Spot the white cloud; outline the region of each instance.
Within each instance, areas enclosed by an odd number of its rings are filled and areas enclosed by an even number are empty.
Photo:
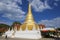
[[[31,3],[31,4],[35,11],[36,11],[40,12],[47,9],[51,9],[51,8],[47,2],[47,0],[46,0],[43,2],[40,0],[33,0]],[[27,0],[29,1],[31,0]]]
[[[11,23],[9,22],[4,21],[0,21],[0,24],[6,24],[11,25]]]
[[[22,14],[18,15],[20,14],[15,14],[7,13],[5,14],[1,17],[6,17],[10,19],[11,20],[20,20],[20,21],[25,19],[25,15],[20,15]]]
[[[6,22],[0,21],[0,23],[4,23]]]
[[[21,0],[0,0],[0,12],[3,12],[2,18],[3,17],[4,17],[15,20],[16,18],[18,20],[26,16],[24,16],[25,12],[21,9],[21,7],[17,5],[17,1],[18,2],[21,4],[22,4]],[[1,14],[2,13],[0,13],[0,14]]]
[[[53,4],[56,6],[58,6],[58,4],[56,3]]]
[[[60,0],[56,0],[54,1],[58,1]]]
[[[56,27],[60,27],[60,17],[56,17],[58,18],[55,18],[51,20],[42,20],[38,23],[40,24],[43,24],[49,27],[49,26]]]

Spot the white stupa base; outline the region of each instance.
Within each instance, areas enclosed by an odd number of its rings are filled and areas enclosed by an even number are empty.
[[[39,31],[33,30],[35,31],[16,31],[16,32],[14,36],[14,39],[16,37],[17,38],[21,38],[32,39],[40,39],[41,38],[41,34],[40,31]]]
[[[11,30],[10,32],[10,28],[9,30],[2,35],[3,36],[4,34],[4,38],[5,36],[10,37],[11,37],[13,32],[15,31]]]
[[[39,31],[34,30],[32,31],[16,31],[14,35],[11,35],[7,34],[8,37],[13,38],[20,38],[31,39],[38,39],[43,38],[41,36],[41,32]]]

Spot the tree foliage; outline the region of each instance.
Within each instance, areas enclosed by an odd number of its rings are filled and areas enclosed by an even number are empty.
[[[0,24],[0,32],[4,32],[8,30],[10,26],[6,24]]]
[[[14,29],[15,25],[19,24],[20,25],[22,24],[18,21],[14,21],[16,22],[13,22],[10,28],[10,30]]]

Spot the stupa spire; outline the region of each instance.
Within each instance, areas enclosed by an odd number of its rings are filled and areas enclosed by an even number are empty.
[[[28,13],[31,14],[32,13],[31,10],[31,4],[29,4],[28,9]]]
[[[31,9],[31,4],[29,4],[28,8],[28,12],[26,17],[25,22],[29,21],[33,22],[34,21]]]
[[[32,14],[31,8],[31,4],[29,4],[28,9],[28,13],[27,13],[25,21],[24,22],[22,26],[21,24],[22,30],[38,30],[38,26],[35,22]]]

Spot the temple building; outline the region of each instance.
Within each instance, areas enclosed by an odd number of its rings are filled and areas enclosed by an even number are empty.
[[[39,24],[39,28],[42,29],[47,27],[43,24]]]
[[[24,22],[20,27],[20,30],[17,31],[17,28],[14,28],[14,30],[12,32],[10,31],[9,34],[11,32],[11,35],[9,36],[7,35],[10,35],[6,33],[8,33],[8,30],[5,34],[9,37],[13,38],[17,37],[15,38],[21,38],[34,39],[40,39],[41,38],[41,34],[40,30],[39,25],[35,23],[32,13],[31,8],[31,4],[29,4],[28,8],[28,12],[26,16],[26,18]]]

